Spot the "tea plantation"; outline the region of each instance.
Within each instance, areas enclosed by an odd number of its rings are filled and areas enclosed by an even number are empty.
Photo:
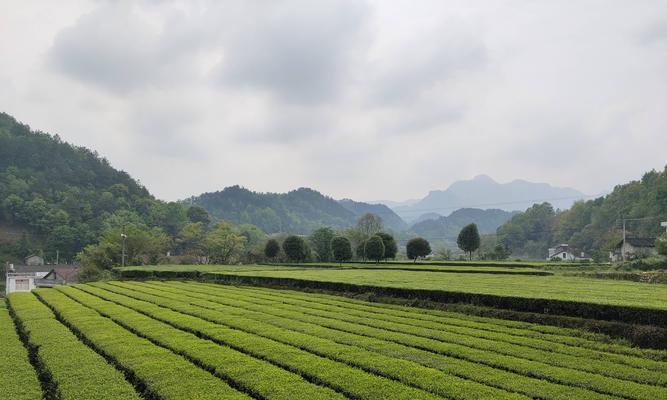
[[[633,347],[568,328],[371,302],[330,294],[208,283],[145,280],[82,284],[10,294],[0,309],[0,356],[0,397],[12,399],[332,399],[655,399],[667,398],[667,351]]]

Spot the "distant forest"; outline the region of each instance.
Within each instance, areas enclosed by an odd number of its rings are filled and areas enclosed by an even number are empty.
[[[645,174],[640,180],[616,186],[610,194],[593,200],[576,202],[570,209],[557,213],[549,203],[536,204],[524,212],[515,215],[507,222],[497,229],[497,238],[516,255],[537,258],[546,256],[548,248],[561,243],[567,243],[602,260],[607,258],[607,252],[622,239],[622,218],[633,219],[626,224],[627,236],[632,237],[655,238],[666,230],[660,226],[660,221],[667,221],[667,165],[662,172],[652,171]]]

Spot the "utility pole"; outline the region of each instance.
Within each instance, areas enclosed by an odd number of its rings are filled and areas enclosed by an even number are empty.
[[[127,236],[124,232],[124,229],[122,234],[121,232],[122,244],[122,267],[126,266],[125,265],[125,261],[126,243]]]
[[[56,250],[56,265],[60,264],[59,263],[59,250]]]
[[[623,238],[622,245],[621,249],[622,261],[626,261],[625,251],[624,251],[626,243],[626,219],[623,219]]]

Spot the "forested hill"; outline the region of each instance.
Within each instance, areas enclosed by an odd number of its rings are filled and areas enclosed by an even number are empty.
[[[342,206],[359,216],[368,213],[374,214],[381,218],[384,226],[396,231],[403,231],[408,229],[408,225],[392,210],[387,206],[383,204],[371,204],[347,199],[339,200],[339,202]]]
[[[480,234],[487,234],[495,233],[496,229],[511,218],[514,213],[498,209],[490,209],[486,210],[471,208],[464,208],[456,211],[447,216],[442,216],[438,218],[424,220],[417,223],[412,226],[411,230],[417,234],[433,242],[443,242],[448,243],[451,247],[455,247],[456,239],[461,229],[466,225],[472,223],[477,224]]]
[[[627,237],[645,237],[654,238],[665,230],[660,225],[660,221],[667,221],[667,166],[662,172],[652,171],[645,174],[640,180],[617,186],[609,195],[588,201],[575,203],[569,210],[557,213],[549,203],[537,204],[522,213],[516,215],[497,230],[498,239],[511,249],[514,255],[541,258],[546,257],[548,247],[561,243],[567,243],[602,259],[610,248],[621,239],[621,218],[638,219],[627,222]]]
[[[354,225],[359,217],[366,212],[385,211],[386,207],[375,209],[369,204],[345,201],[341,203],[314,190],[307,188],[301,188],[285,193],[265,193],[255,192],[239,186],[232,186],[220,191],[203,194],[190,199],[193,203],[206,209],[213,218],[226,220],[238,224],[247,223],[256,225],[267,233],[288,232],[302,234],[307,234],[314,230],[323,226],[330,226],[336,228],[346,228]],[[388,222],[387,226],[391,228],[396,225],[396,221],[384,215],[378,215]]]
[[[43,252],[46,259],[50,261],[55,260],[55,252],[59,251],[60,261],[71,261],[73,257],[84,245],[95,242],[105,220],[118,211],[131,212],[133,216],[151,225],[167,225],[165,216],[169,213],[167,204],[155,200],[146,189],[126,173],[115,169],[109,165],[108,161],[89,149],[74,146],[64,142],[57,136],[31,130],[28,126],[20,123],[6,113],[0,113],[0,254],[9,259],[18,260],[30,252]]]

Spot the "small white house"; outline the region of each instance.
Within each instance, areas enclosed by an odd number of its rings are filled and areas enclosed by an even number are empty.
[[[6,293],[30,291],[38,287],[50,287],[76,281],[77,266],[55,266],[51,265],[43,266],[14,266],[10,264],[6,274]]]
[[[590,258],[583,252],[578,251],[572,247],[567,244],[562,244],[548,249],[548,255],[547,260],[554,260],[554,259],[566,261],[577,261],[590,260]]]

